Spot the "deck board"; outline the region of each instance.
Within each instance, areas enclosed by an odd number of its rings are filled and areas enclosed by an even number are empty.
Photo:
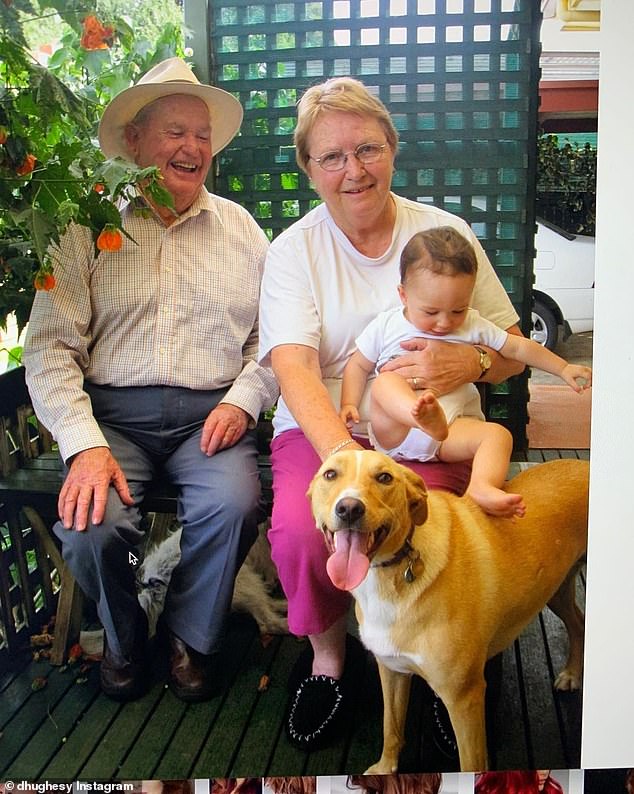
[[[271,714],[283,714],[288,698],[287,682],[294,664],[305,645],[290,637],[275,639],[275,654],[268,669],[270,680],[269,687],[258,700],[253,711],[242,742],[238,748],[229,770],[229,776],[247,776],[253,764],[262,769],[268,767],[270,759],[274,758],[277,746],[287,744],[283,732],[282,724],[277,725],[271,724]]]
[[[137,736],[126,757],[122,760],[116,776],[123,779],[138,779],[138,773],[143,772],[142,778],[154,779],[156,770],[162,759],[167,756],[173,759],[175,768],[182,770],[175,778],[189,777],[185,770],[191,763],[191,755],[197,748],[195,728],[204,728],[213,712],[213,707],[208,704],[188,705],[180,701],[168,690],[163,689],[150,718]],[[183,725],[188,723],[191,740],[188,751],[179,756],[178,745],[171,744],[178,732],[183,729]],[[204,734],[199,741],[204,741]]]
[[[85,779],[110,779],[119,777],[121,766],[131,747],[135,746],[138,736],[146,724],[154,720],[157,703],[157,693],[153,691],[142,698],[127,705],[124,709],[120,709],[109,725],[99,744],[99,752],[88,757],[81,769],[80,776]]]
[[[522,679],[516,656],[517,650],[515,644],[502,653],[502,676],[498,706],[490,720],[490,730],[492,734],[489,746],[491,766],[497,769],[528,768],[526,743],[527,739],[525,727],[526,721],[525,696]]]
[[[529,768],[557,768],[555,762],[564,756],[561,736],[559,730],[552,686],[552,681],[549,674],[539,620],[537,619],[530,624],[518,640],[522,662],[523,675],[527,707],[527,721],[530,737]],[[548,675],[545,686],[543,679]]]
[[[94,699],[98,691],[96,670],[92,672],[92,682],[82,685],[70,685],[64,695],[50,711],[42,714],[39,727],[24,745],[20,753],[11,765],[3,771],[4,776],[10,778],[47,778],[45,771],[48,764],[64,747],[67,737],[77,731],[81,717]],[[72,777],[71,769],[63,769],[61,777],[68,778]],[[45,694],[46,688],[35,694]]]

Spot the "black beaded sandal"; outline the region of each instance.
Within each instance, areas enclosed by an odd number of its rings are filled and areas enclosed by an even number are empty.
[[[303,680],[291,700],[286,725],[287,736],[291,744],[307,752],[327,746],[335,741],[342,724],[342,717],[347,710],[348,699],[344,695],[342,682],[327,675],[312,675]]]

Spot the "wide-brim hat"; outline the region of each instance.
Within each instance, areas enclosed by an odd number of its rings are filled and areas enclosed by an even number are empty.
[[[214,155],[227,146],[237,133],[242,122],[243,110],[239,101],[231,94],[219,88],[200,83],[187,63],[178,57],[173,57],[158,64],[151,69],[133,86],[120,92],[106,107],[99,126],[99,139],[101,150],[107,158],[119,156],[127,159],[131,157],[124,135],[126,125],[133,120],[141,109],[155,100],[169,95],[182,94],[198,97],[205,102],[209,110],[211,129],[212,154]]]

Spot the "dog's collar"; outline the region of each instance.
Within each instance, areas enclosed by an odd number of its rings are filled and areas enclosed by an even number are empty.
[[[416,577],[413,570],[414,563],[420,559],[420,552],[412,547],[411,542],[415,528],[413,524],[410,531],[401,548],[388,560],[381,562],[370,563],[372,568],[387,567],[397,564],[407,557],[408,564],[404,574],[405,582],[412,583]]]

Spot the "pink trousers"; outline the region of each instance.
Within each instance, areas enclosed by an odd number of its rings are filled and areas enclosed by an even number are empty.
[[[350,596],[333,585],[326,572],[327,553],[322,534],[316,527],[306,495],[309,485],[321,462],[311,445],[298,428],[284,432],[272,440],[271,449],[274,495],[271,526],[268,535],[272,548],[272,553],[289,606],[288,615],[289,629],[297,636],[321,634],[335,623],[348,609]],[[426,486],[462,494],[468,484],[471,468],[470,462],[451,464],[435,462],[409,462],[404,464],[425,478]],[[368,446],[367,439],[357,439],[363,446]]]

